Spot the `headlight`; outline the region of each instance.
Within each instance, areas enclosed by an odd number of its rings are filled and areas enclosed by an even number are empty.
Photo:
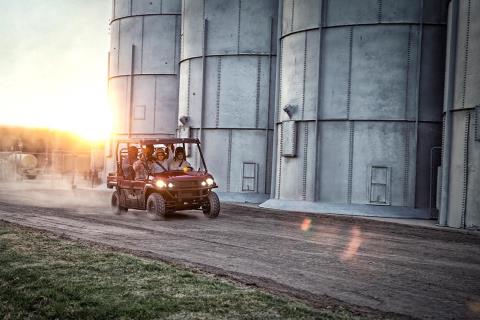
[[[201,186],[205,187],[207,184],[205,181],[202,181],[201,184]]]
[[[210,186],[214,184],[214,180],[211,178],[207,178],[205,182]]]
[[[158,180],[156,183],[156,185],[158,188],[162,188],[166,187],[166,183],[162,180]]]
[[[168,188],[173,188],[174,186],[174,184],[170,182],[169,184],[168,182]]]

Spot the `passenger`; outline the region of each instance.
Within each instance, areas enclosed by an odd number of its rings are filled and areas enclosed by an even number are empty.
[[[165,172],[169,170],[169,166],[171,162],[173,159],[173,151],[168,152],[170,150],[172,150],[173,145],[168,145],[166,151],[167,149],[167,152],[162,148],[158,148],[156,152],[156,160],[153,164],[152,171],[152,173],[160,173]],[[171,156],[166,156],[169,155]]]
[[[137,161],[138,157],[138,148],[135,146],[129,146],[128,149],[128,153],[127,157],[122,160],[122,168],[123,174],[125,179],[130,180],[134,180],[135,178],[135,171],[133,166],[136,161]]]
[[[144,151],[138,160],[134,162],[133,167],[135,171],[135,180],[145,180],[148,176],[150,169],[145,151],[144,149]]]
[[[190,170],[192,169],[191,165],[185,158],[185,152],[183,147],[177,147],[175,150],[175,155],[169,166],[170,170]]]

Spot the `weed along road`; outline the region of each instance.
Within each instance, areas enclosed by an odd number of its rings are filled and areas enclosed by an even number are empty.
[[[94,242],[151,257],[182,264],[304,300],[315,306],[340,305],[357,310],[395,317],[399,315],[429,319],[459,319],[480,317],[480,235],[413,227],[357,218],[277,212],[254,207],[223,204],[220,216],[213,220],[205,218],[201,212],[188,212],[173,215],[165,221],[151,221],[142,211],[129,211],[126,215],[115,216],[108,210],[109,194],[104,192],[47,190],[41,187],[15,188],[0,185],[0,220],[61,234],[71,238]]]

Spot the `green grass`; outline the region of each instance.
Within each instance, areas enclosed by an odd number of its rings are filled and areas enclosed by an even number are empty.
[[[12,226],[0,223],[0,319],[177,319],[354,319],[352,315],[345,311],[322,311],[314,310],[300,303],[271,295],[258,290],[237,286],[227,281],[192,272],[163,263],[112,251],[88,247],[84,245]]]

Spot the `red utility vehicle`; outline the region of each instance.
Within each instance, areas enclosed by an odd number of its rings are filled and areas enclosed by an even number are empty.
[[[154,218],[163,218],[169,213],[181,210],[202,210],[205,216],[209,218],[215,218],[219,215],[220,203],[217,194],[211,190],[218,187],[212,175],[208,172],[200,146],[200,140],[192,138],[165,138],[163,139],[150,139],[119,141],[116,147],[116,173],[110,173],[107,178],[107,187],[116,189],[112,195],[111,202],[112,211],[116,214],[124,213],[131,209],[146,210],[148,214]],[[188,158],[194,160],[194,167],[170,170],[162,173],[155,173],[147,172],[146,178],[141,180],[131,180],[122,170],[122,164],[127,155],[128,147],[132,145],[142,147],[149,145],[164,148],[169,145],[182,146]]]

